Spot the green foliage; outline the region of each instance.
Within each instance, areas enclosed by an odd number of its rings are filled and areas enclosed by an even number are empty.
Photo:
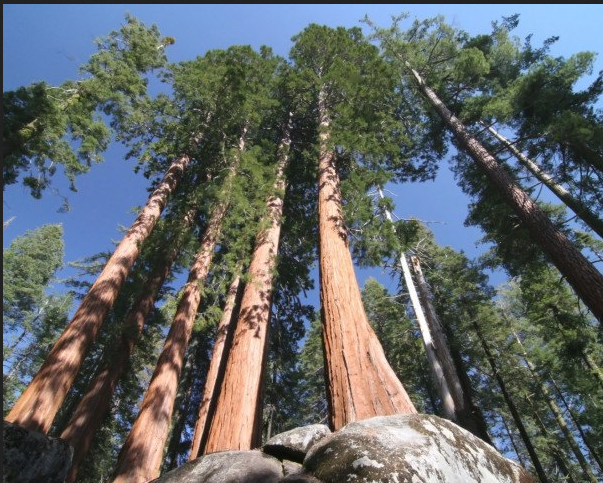
[[[63,263],[63,230],[61,225],[45,225],[35,230],[28,231],[25,235],[15,238],[7,249],[3,249],[3,314],[5,330],[14,330],[18,328],[29,328],[27,319],[39,304],[44,295],[44,291],[52,278]]]
[[[63,295],[44,295],[38,302],[35,312],[31,312],[26,319],[26,326],[9,344],[6,332],[3,339],[3,359],[5,371],[3,375],[3,412],[4,416],[10,410],[18,397],[37,372],[68,321],[68,315],[73,303],[73,297],[69,294]]]
[[[75,191],[75,177],[88,171],[91,165],[102,161],[102,152],[107,148],[112,132],[101,114],[111,115],[111,126],[118,130],[126,126],[126,121],[146,98],[147,74],[152,70],[162,67],[166,61],[163,47],[172,42],[161,39],[157,26],[147,27],[131,16],[126,16],[126,23],[120,29],[97,41],[98,50],[81,69],[84,79],[76,81],[67,81],[59,86],[49,86],[42,82],[3,93],[3,188],[18,181],[19,176],[23,174],[23,183],[30,188],[32,196],[39,199],[49,186],[59,164],[72,185],[71,189]]]
[[[427,362],[420,334],[408,315],[406,305],[399,296],[391,296],[386,289],[373,278],[369,278],[366,282],[362,291],[363,301],[369,320],[384,350],[387,360],[407,391],[413,403],[419,412],[431,412],[429,405],[431,387],[425,375],[429,373]]]
[[[406,160],[400,149],[401,145],[407,142],[405,127],[396,115],[396,104],[391,102],[395,98],[396,80],[395,71],[379,56],[377,48],[364,38],[359,28],[345,29],[340,27],[335,29],[313,24],[292,39],[296,41],[289,55],[295,63],[296,88],[308,93],[309,107],[314,113],[321,94],[326,112],[331,122],[329,129],[329,145],[344,156],[342,160],[350,163],[348,169],[352,170],[359,166],[365,166],[372,171],[388,170],[388,176],[405,176]]]
[[[63,230],[61,225],[45,225],[13,240],[9,247],[3,250],[3,358],[5,371],[3,379],[4,413],[9,409],[30,379],[38,370],[54,341],[67,322],[67,315],[73,299],[70,295],[46,294],[56,273],[63,266]]]
[[[406,67],[408,62],[466,123],[482,120],[503,123],[520,138],[518,146],[540,161],[555,177],[595,207],[599,207],[603,137],[600,113],[594,109],[603,85],[601,74],[583,91],[575,85],[591,69],[594,54],[580,53],[566,59],[549,56],[550,38],[539,49],[512,36],[518,16],[493,23],[490,33],[472,36],[447,24],[442,17],[413,22],[403,31],[401,15],[388,30],[374,27],[374,37],[365,38],[360,30],[311,25],[295,37],[289,63],[265,47],[235,46],[167,66],[164,51],[174,40],[128,16],[121,29],[98,41],[99,49],[81,69],[83,78],[54,87],[39,83],[3,94],[4,187],[21,179],[39,198],[60,163],[70,181],[99,160],[111,136],[127,144],[146,177],[158,177],[177,156],[188,155],[192,163],[142,252],[53,426],[55,434],[65,425],[99,366],[111,360],[123,331],[121,323],[156,267],[177,247],[183,247],[174,264],[177,273],[191,264],[212,211],[219,202],[229,203],[210,273],[202,288],[203,301],[182,375],[165,463],[166,470],[184,461],[192,434],[216,322],[221,315],[226,288],[236,274],[244,275],[257,235],[268,226],[266,200],[273,194],[285,195],[285,209],[277,263],[266,380],[264,430],[273,434],[298,425],[327,420],[320,320],[301,295],[313,287],[310,271],[315,261],[319,101],[330,121],[328,147],[334,153],[341,182],[344,216],[354,258],[360,266],[395,264],[401,250],[420,257],[456,361],[467,373],[499,448],[511,454],[511,436],[503,431],[503,417],[516,440],[516,430],[482,343],[484,339],[553,481],[562,455],[572,473],[576,469],[535,380],[529,373],[509,329],[516,330],[547,385],[553,378],[597,448],[601,448],[600,388],[593,365],[602,363],[600,332],[564,282],[535,247],[527,231],[486,179],[460,154],[454,166],[461,187],[473,198],[467,224],[481,226],[492,248],[479,265],[447,247],[437,247],[432,234],[417,221],[382,222],[383,210],[394,211],[391,199],[374,201],[374,190],[393,181],[420,181],[433,178],[451,143],[440,120],[424,106]],[[5,355],[5,412],[39,366],[66,320],[72,298],[45,295],[46,287],[62,263],[62,230],[50,225],[16,240],[4,253]],[[81,470],[81,481],[106,481],[135,416],[178,301],[170,277],[162,289],[133,356],[119,384],[109,413]],[[362,290],[366,311],[388,359],[420,412],[440,411],[406,293],[393,295],[371,278]],[[285,193],[273,192],[278,149],[289,119],[291,140]],[[85,273],[69,284],[82,293],[106,260],[102,253],[80,264]],[[488,284],[483,269],[503,266],[515,280],[497,293]],[[172,91],[152,98],[146,93],[151,74],[155,69]],[[600,243],[585,233],[565,231],[579,246],[600,249]],[[543,208],[561,228],[565,211],[542,203]],[[192,227],[182,222],[186,213],[192,216]],[[517,455],[527,460],[521,443]],[[521,171],[507,163],[516,177]],[[238,149],[244,132],[245,149]]]
[[[562,457],[571,472],[576,471],[569,447],[559,433],[554,419],[536,381],[527,368],[521,352],[514,341],[512,329],[520,334],[530,358],[540,369],[541,377],[546,381],[553,378],[567,400],[571,402],[574,412],[595,445],[600,445],[599,422],[598,412],[593,403],[601,389],[592,373],[584,370],[584,350],[600,361],[593,320],[581,312],[578,302],[567,286],[547,264],[534,261],[525,267],[521,278],[498,292],[494,303],[493,292],[479,266],[449,248],[438,247],[428,233],[419,233],[420,243],[416,243],[412,250],[420,254],[426,277],[431,285],[437,313],[446,330],[453,351],[458,353],[469,375],[497,447],[511,455],[514,449],[502,423],[502,417],[510,428],[522,462],[530,461],[514,428],[514,423],[482,345],[484,340],[493,356],[497,371],[503,380],[551,481],[563,481],[559,475],[559,457]]]
[[[300,370],[303,376],[300,386],[300,397],[302,402],[300,405],[300,415],[304,424],[315,424],[320,423],[325,424],[328,420],[328,403],[325,391],[325,381],[323,347],[322,334],[322,326],[319,313],[315,313],[311,320],[310,327],[299,357],[300,365]]]

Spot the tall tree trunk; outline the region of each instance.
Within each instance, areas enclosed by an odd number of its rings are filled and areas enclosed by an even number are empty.
[[[278,252],[283,206],[283,194],[285,187],[285,170],[287,166],[291,126],[289,123],[278,150],[278,161],[274,188],[275,194],[267,200],[267,217],[271,226],[258,234],[250,266],[248,271],[250,279],[246,284],[241,303],[239,315],[226,365],[226,369],[219,393],[214,413],[209,423],[207,442],[200,450],[205,454],[218,451],[231,450],[247,450],[257,447],[261,444],[262,409],[264,377],[268,346],[268,334],[276,259]]]
[[[431,410],[432,414],[438,414],[438,409],[437,398],[435,393],[433,389],[432,382],[428,376],[426,372],[422,371],[421,376],[421,380],[425,389]]]
[[[31,430],[46,433],[50,428],[53,420],[76,376],[84,359],[97,335],[100,327],[113,304],[121,287],[140,252],[142,244],[151,232],[167,202],[168,197],[173,191],[189,163],[189,157],[185,155],[174,161],[157,188],[152,194],[130,229],[120,243],[80,305],[73,318],[57,341],[40,369],[7,416],[6,420]]]
[[[369,323],[361,298],[348,245],[342,212],[340,185],[333,149],[329,146],[330,120],[326,106],[325,92],[320,90],[318,102],[320,133],[319,175],[318,186],[320,299],[323,328],[323,342],[326,366],[326,388],[331,427],[336,430],[351,422],[376,416],[403,413],[416,413],[415,409],[403,386],[388,363],[381,345]]]
[[[429,325],[415,286],[405,254],[401,251],[399,259],[405,282],[419,327],[428,361],[431,370],[434,383],[440,399],[445,417],[456,422],[459,409],[456,402],[459,400],[458,394],[454,395],[444,369],[443,364],[432,337],[432,331]]]
[[[178,383],[183,364],[184,355],[190,339],[193,325],[201,299],[201,286],[208,274],[216,243],[221,231],[221,225],[228,206],[227,200],[220,200],[213,209],[202,237],[200,246],[178,305],[175,316],[149,386],[141,404],[141,409],[119,455],[112,481],[116,483],[142,483],[156,478],[159,474],[165,443],[167,439]],[[229,193],[238,161],[237,157],[227,176],[223,193]],[[244,148],[246,128],[239,142],[239,157]]]
[[[596,462],[600,470],[603,470],[603,464],[599,455],[591,441],[589,437],[584,430],[578,419],[564,395],[561,389],[557,384],[553,378],[549,374],[549,379],[555,389],[567,411],[574,425],[578,431],[585,445],[588,449],[592,457]]]
[[[565,438],[582,470],[585,480],[593,483],[597,483],[597,479],[594,475],[591,467],[581,450],[572,433],[569,428],[561,410],[553,398],[548,388],[539,376],[533,363],[529,360],[528,355],[521,341],[516,333],[513,330],[512,332],[523,354],[523,358],[535,382],[543,396]]]
[[[562,455],[560,448],[560,440],[556,436],[557,444],[546,442],[550,453],[553,457],[565,479],[569,483],[576,483],[572,473],[569,468],[564,459],[566,455]],[[545,437],[550,438],[549,433],[536,408],[529,397],[526,395],[526,399],[532,408],[534,419],[536,423]]]
[[[432,375],[442,406],[445,417],[456,422],[458,410],[457,403],[460,393],[453,395],[451,383],[451,379],[447,377],[442,359],[440,358],[432,337],[432,330],[426,317],[414,283],[405,253],[401,252],[399,258],[405,284],[407,288],[422,338],[429,365]],[[386,218],[391,224],[392,218],[390,211],[385,208],[384,213]],[[378,192],[381,199],[385,198],[380,186]],[[454,389],[462,392],[460,386]]]
[[[455,420],[461,426],[491,445],[493,445],[487,431],[487,427],[481,413],[472,400],[470,392],[465,390],[450,350],[450,346],[432,303],[432,294],[422,272],[419,257],[412,256],[411,261],[417,282],[419,295],[422,304],[425,308],[426,318],[429,328],[435,342],[435,351],[438,358],[441,362],[444,374],[452,391],[452,397],[454,398]]]
[[[494,446],[488,434],[488,426],[481,408],[475,403],[476,397],[462,357],[455,345],[455,339],[449,327],[443,327],[447,338],[450,343],[449,347],[452,358],[464,392],[471,402],[471,407],[472,417],[476,424],[479,432],[478,436],[493,446]]]
[[[499,371],[495,360],[477,323],[473,321],[473,326],[489,364],[496,379],[504,399],[510,412],[514,422],[519,432],[539,479],[543,483],[548,483],[548,479],[529,436],[518,410],[508,391],[505,383]]]
[[[60,437],[71,445],[74,449],[71,467],[65,483],[75,483],[79,465],[86,455],[99,428],[110,407],[112,397],[117,383],[127,364],[134,350],[148,316],[154,306],[156,297],[169,273],[179,250],[179,244],[177,240],[172,240],[171,245],[160,264],[157,265],[143,285],[143,289],[130,310],[124,322],[120,341],[109,359],[103,365],[90,385],[88,390],[75,410],[68,424],[62,432]],[[192,222],[194,215],[192,211],[185,216],[184,225],[189,226]]]
[[[540,168],[536,162],[526,156],[507,139],[495,130],[492,126],[487,126],[484,122],[480,123],[487,128],[489,132],[513,154],[516,158],[529,172],[546,186],[567,206],[596,233],[603,239],[603,220],[589,209],[582,201],[574,197],[562,186],[556,183],[554,179],[547,173]]]
[[[599,321],[603,322],[603,276],[561,232],[557,230],[548,217],[528,195],[513,180],[504,168],[498,164],[495,158],[469,133],[465,127],[448,109],[437,96],[424,82],[417,72],[411,69],[421,91],[453,134],[459,146],[465,150],[489,179],[528,229],[535,240],[573,288],[577,294]]]
[[[592,355],[585,350],[584,349],[582,355],[585,363],[589,370],[594,374],[598,381],[603,390],[603,372],[600,368],[596,363]]]
[[[516,443],[515,444],[515,439],[509,427],[505,417],[500,413],[500,417],[508,437],[510,441],[519,463],[521,466],[526,467],[525,463]]]
[[[236,275],[227,292],[223,313],[218,325],[212,353],[210,365],[208,370],[199,408],[197,421],[195,427],[189,459],[190,462],[200,455],[200,448],[204,447],[207,439],[208,428],[206,423],[214,414],[217,398],[226,367],[226,363],[237,319],[235,312],[235,308],[238,297],[241,277]]]
[[[184,374],[180,381],[179,386],[180,390],[175,399],[172,421],[171,433],[167,446],[163,463],[162,473],[172,470],[179,466],[178,456],[181,454],[183,449],[180,443],[181,437],[187,421],[187,415],[190,414],[191,398],[193,386],[193,378],[195,371],[195,364],[199,359],[201,354],[205,348],[205,344],[200,343],[198,340],[193,339],[189,347],[188,354],[183,370]]]

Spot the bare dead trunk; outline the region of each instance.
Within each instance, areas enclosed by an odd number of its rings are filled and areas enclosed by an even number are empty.
[[[115,349],[111,358],[103,365],[90,385],[88,390],[78,405],[69,422],[62,432],[60,437],[71,445],[74,449],[71,468],[65,483],[75,483],[79,465],[86,455],[99,428],[110,407],[111,400],[117,383],[133,352],[146,320],[154,305],[156,297],[170,271],[179,249],[179,244],[176,240],[172,240],[173,245],[168,250],[161,264],[156,267],[143,285],[143,290],[130,310],[125,320],[119,345]],[[184,225],[189,226],[195,213],[189,212],[185,218]]]
[[[508,391],[505,383],[499,371],[495,360],[480,329],[478,324],[474,321],[473,326],[492,371],[516,426],[519,432],[539,479],[543,483],[548,483],[548,479],[529,436],[518,410]]]
[[[379,415],[403,414],[416,413],[415,409],[403,386],[388,363],[381,345],[369,323],[361,298],[348,245],[342,212],[342,204],[334,153],[329,144],[330,121],[325,103],[325,92],[320,90],[318,103],[320,127],[319,190],[318,210],[319,216],[319,259],[321,312],[323,327],[323,342],[326,365],[327,399],[329,404],[330,424],[336,430],[351,422]]]
[[[263,383],[268,346],[268,335],[276,260],[279,244],[283,206],[283,196],[277,193],[283,193],[285,188],[285,171],[288,161],[288,153],[290,142],[290,123],[279,146],[278,161],[274,189],[275,194],[267,200],[267,215],[270,225],[265,231],[260,232],[257,236],[250,266],[248,271],[250,278],[245,287],[232,343],[229,353],[224,376],[217,400],[215,411],[209,423],[207,442],[200,450],[205,454],[218,451],[233,450],[248,450],[259,446],[261,442]]]
[[[487,126],[488,131],[511,152],[522,165],[540,181],[546,186],[587,225],[603,239],[603,220],[589,209],[583,202],[573,196],[562,186],[556,183],[554,179],[547,173],[540,168],[536,162],[526,156],[507,139],[499,133],[491,126]],[[483,122],[482,125],[486,126]]]
[[[540,390],[559,427],[578,462],[582,470],[583,475],[586,481],[593,483],[597,483],[597,479],[594,475],[592,470],[568,426],[561,410],[553,398],[548,388],[539,376],[533,363],[529,360],[528,355],[521,341],[516,333],[513,330],[512,332],[523,354],[523,358],[531,374],[533,379]]]
[[[3,222],[3,230],[7,228],[16,218],[16,216],[13,216],[8,219],[4,221]]]
[[[7,348],[6,352],[10,355],[25,337],[28,335],[29,331],[26,327],[15,341],[15,342],[8,347]]]
[[[465,127],[448,109],[431,89],[423,81],[417,72],[411,69],[421,91],[450,130],[460,147],[464,149],[487,176],[519,218],[526,226],[537,243],[573,288],[576,293],[599,321],[603,323],[603,276],[561,232],[557,230],[546,214],[538,206],[513,180],[503,167],[499,165],[495,158],[469,133]]]
[[[226,299],[222,316],[218,325],[216,337],[214,343],[210,365],[207,374],[199,408],[197,421],[195,427],[189,459],[190,462],[200,455],[200,448],[205,446],[208,431],[207,422],[213,415],[219,391],[226,366],[227,357],[230,347],[233,333],[236,326],[237,318],[233,316],[240,285],[240,276],[236,276],[229,288]]]
[[[441,363],[444,374],[449,385],[454,402],[455,416],[454,421],[486,442],[492,445],[485,423],[478,408],[474,404],[469,390],[465,390],[459,373],[452,356],[448,339],[447,339],[432,302],[432,294],[422,272],[419,257],[412,256],[411,261],[417,282],[418,290],[421,303],[425,308],[426,320],[435,343],[435,352],[438,359]]]
[[[438,355],[432,336],[433,331],[430,327],[423,308],[425,306],[421,302],[414,283],[405,253],[401,252],[399,258],[405,284],[409,294],[415,316],[419,327],[432,376],[435,385],[440,399],[445,417],[456,422],[458,409],[456,405],[459,397],[455,397],[452,392],[451,380],[446,376],[443,361]],[[386,218],[391,224],[392,218],[390,211],[385,208],[384,213]],[[381,199],[385,198],[380,186],[378,192]]]
[[[158,477],[170,423],[180,375],[186,350],[190,339],[193,325],[201,299],[201,287],[208,274],[216,243],[221,231],[221,225],[229,203],[222,199],[213,209],[202,237],[200,246],[176,310],[175,316],[149,386],[141,404],[141,409],[121,450],[112,479],[113,483],[143,483]],[[235,174],[236,160],[225,182],[225,193],[230,192],[230,184]],[[239,142],[239,153],[244,149],[246,129]]]
[[[459,409],[456,402],[459,398],[454,396],[442,363],[432,336],[432,331],[430,328],[416,289],[405,254],[402,252],[399,257],[403,275],[420,331],[431,372],[442,406],[445,417],[456,422]]]
[[[113,304],[121,287],[140,252],[142,244],[151,232],[167,202],[168,197],[173,191],[189,163],[189,156],[182,156],[173,162],[159,185],[149,198],[146,204],[85,297],[73,318],[57,341],[40,369],[5,419],[30,430],[46,433],[50,428],[53,420],[76,376],[86,355],[97,335],[100,327]]]

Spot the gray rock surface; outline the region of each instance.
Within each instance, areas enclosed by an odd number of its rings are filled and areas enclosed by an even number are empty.
[[[28,430],[4,421],[3,430],[3,482],[10,483],[63,483],[71,464],[73,449],[66,442],[57,438],[51,438],[41,433]]]
[[[290,475],[279,481],[279,483],[323,483],[322,481],[309,474],[303,473],[296,474]]]
[[[285,476],[301,473],[303,470],[303,468],[302,464],[292,461],[288,460],[284,460],[282,461],[283,471]]]
[[[304,461],[304,469],[325,483],[365,483],[377,481],[381,483],[535,483],[534,479],[520,466],[505,458],[490,446],[472,434],[451,422],[434,416],[417,414],[413,415],[381,416],[353,423],[326,437],[310,449]]]
[[[229,451],[209,454],[200,457],[152,481],[156,483],[276,483],[284,476],[281,462],[275,458],[264,454],[257,450],[251,451]]]
[[[330,429],[325,425],[319,424],[315,424],[293,429],[276,435],[268,440],[262,449],[266,453],[281,459],[287,459],[301,463],[304,459],[305,455],[312,446],[331,433]]]

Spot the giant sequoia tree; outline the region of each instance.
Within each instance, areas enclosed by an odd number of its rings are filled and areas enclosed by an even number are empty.
[[[195,210],[189,210],[182,220],[178,219],[175,223],[168,224],[167,228],[171,233],[163,240],[164,246],[159,255],[154,259],[155,265],[142,283],[133,305],[128,312],[123,323],[122,334],[118,345],[114,351],[115,355],[104,362],[98,370],[85,395],[80,401],[69,422],[61,433],[61,438],[69,442],[74,449],[71,468],[66,481],[75,482],[79,464],[88,452],[97,431],[110,408],[111,400],[119,380],[125,370],[129,359],[132,355],[149,316],[154,306],[159,292],[170,273],[173,264],[178,254],[185,233],[193,221]]]
[[[356,281],[343,217],[339,175],[342,151],[347,150],[364,155],[378,163],[387,146],[376,147],[380,136],[369,128],[374,122],[388,122],[387,112],[363,110],[362,101],[385,108],[389,87],[386,67],[378,59],[376,49],[363,39],[360,30],[331,29],[314,25],[309,27],[297,37],[291,56],[307,80],[308,89],[314,99],[319,131],[319,190],[318,195],[320,280],[324,343],[331,425],[337,429],[350,422],[376,415],[415,412],[414,406],[387,361],[377,338],[368,322]],[[354,145],[348,136],[359,135],[353,128],[360,125],[365,126],[365,137],[360,145]],[[350,113],[345,98],[352,98],[358,101]],[[375,116],[364,120],[361,114]]]
[[[590,54],[555,60],[548,56],[549,41],[540,50],[511,38],[515,17],[495,24],[489,34],[472,37],[436,19],[376,32],[381,50],[359,30],[311,25],[295,37],[288,63],[263,46],[258,52],[245,45],[210,51],[193,60],[167,65],[163,50],[172,40],[128,17],[126,26],[102,41],[100,50],[84,67],[85,79],[52,89],[42,83],[5,94],[4,184],[14,183],[30,161],[38,173],[24,179],[38,197],[61,159],[71,180],[104,150],[110,127],[146,176],[155,178],[147,204],[105,265],[88,270],[99,274],[88,290],[63,333],[67,300],[46,296],[42,290],[61,261],[57,228],[46,227],[50,253],[42,253],[34,235],[5,251],[4,315],[8,330],[5,406],[10,404],[30,377],[34,376],[6,418],[29,429],[58,434],[77,447],[68,481],[148,481],[185,460],[210,452],[258,447],[270,434],[304,423],[328,420],[334,429],[371,416],[423,412],[444,414],[534,468],[541,481],[585,478],[595,481],[602,448],[600,407],[602,357],[595,318],[602,319],[603,277],[581,252],[594,256],[601,247],[594,238],[562,223],[563,209],[535,201],[518,165],[492,150],[492,141],[476,126],[500,124],[515,135],[517,147],[532,158],[531,173],[574,198],[559,197],[587,221],[583,206],[599,207],[600,116],[591,108],[600,92],[600,79],[580,93],[571,87],[592,61]],[[374,208],[373,191],[393,182],[424,181],[436,176],[439,162],[452,144],[459,151],[454,168],[461,187],[473,197],[468,223],[479,224],[494,246],[478,262],[436,244],[432,234],[417,222],[384,222]],[[413,255],[414,281],[407,263],[406,286],[418,285],[414,313],[423,305],[429,315],[419,332],[411,323],[412,311],[404,292],[393,295],[371,279],[360,292],[353,265],[377,266],[398,259],[401,250]],[[313,286],[309,274],[318,254],[321,308],[302,350],[300,342],[313,315],[300,295]],[[506,289],[489,288],[482,269],[501,266],[514,278]],[[148,71],[162,67],[166,91],[150,98],[146,91]],[[190,267],[188,278],[176,297],[169,271]],[[389,216],[394,204],[385,198],[378,204]],[[65,135],[81,141],[73,151]]]
[[[261,444],[262,385],[268,348],[268,332],[271,309],[273,286],[282,220],[285,179],[290,141],[291,121],[284,126],[281,142],[278,147],[274,189],[274,194],[267,201],[265,220],[268,227],[259,232],[248,271],[250,277],[245,286],[239,310],[239,319],[236,324],[223,381],[209,422],[207,441],[204,452],[234,449],[250,449]]]
[[[244,155],[248,138],[258,127],[265,101],[262,90],[269,85],[275,65],[270,56],[262,57],[247,47],[230,49],[222,54],[222,61],[227,66],[225,78],[229,83],[224,93],[225,100],[231,97],[233,112],[231,137],[236,143],[231,150],[231,159],[227,161],[226,169],[215,201],[211,207],[201,238],[199,248],[177,307],[173,322],[142,405],[140,413],[121,451],[113,481],[145,481],[158,475],[163,453],[163,448],[168,436],[169,424],[172,413],[179,379],[197,311],[201,301],[201,289],[209,273],[214,252],[221,235],[222,227],[228,211],[238,172],[244,165]],[[144,436],[150,431],[157,436],[151,440]],[[241,64],[247,68],[241,70]]]

